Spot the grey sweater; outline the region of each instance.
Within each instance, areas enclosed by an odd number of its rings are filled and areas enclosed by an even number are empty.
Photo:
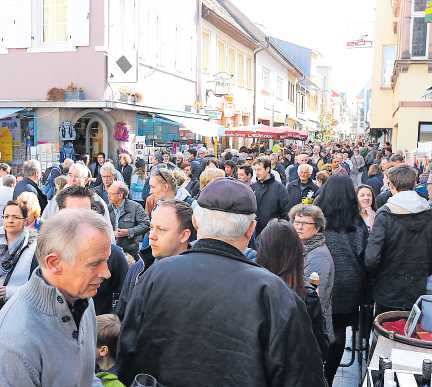
[[[304,276],[306,281],[308,281],[311,274],[314,272],[318,273],[320,279],[320,283],[318,287],[319,296],[322,309],[325,320],[326,326],[330,341],[334,341],[334,333],[332,321],[332,292],[334,280],[335,269],[333,259],[329,250],[325,243],[310,251],[305,257],[304,268]]]
[[[102,386],[101,382],[95,377],[95,354],[96,338],[95,315],[93,301],[89,299],[89,304],[82,317],[78,331],[72,315],[64,296],[55,288],[47,284],[42,277],[38,267],[33,274],[29,282],[17,291],[0,312],[0,387],[30,387],[34,386],[53,387],[73,387]]]

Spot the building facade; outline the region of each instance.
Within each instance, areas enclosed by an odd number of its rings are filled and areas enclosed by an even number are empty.
[[[429,23],[426,22],[425,15],[426,0],[397,0],[392,2],[377,2],[376,34],[374,52],[374,67],[372,85],[371,116],[370,118],[371,134],[384,135],[384,139],[391,141],[394,148],[412,152],[418,149],[425,149],[432,150],[432,102],[425,97],[428,93],[428,89],[432,84],[432,36]]]

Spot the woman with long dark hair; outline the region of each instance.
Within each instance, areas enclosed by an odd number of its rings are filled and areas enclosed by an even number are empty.
[[[357,197],[352,180],[348,176],[336,175],[330,177],[322,188],[321,192],[314,204],[321,208],[325,216],[327,225],[324,233],[327,245],[333,258],[335,267],[335,273],[333,289],[332,312],[333,327],[335,334],[335,340],[330,346],[326,364],[326,379],[331,386],[345,348],[346,332],[346,327],[357,325],[359,307],[364,298],[365,283],[364,252],[367,243],[368,231],[360,215]]]
[[[318,294],[313,286],[304,282],[304,254],[303,245],[292,225],[288,221],[281,219],[275,219],[270,221],[260,234],[256,262],[278,276],[305,301],[308,313],[312,322],[312,328],[320,348],[323,360],[325,358],[329,345],[329,340]]]

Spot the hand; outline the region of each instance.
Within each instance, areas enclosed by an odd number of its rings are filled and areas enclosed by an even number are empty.
[[[128,235],[128,230],[126,229],[116,229],[114,233],[115,233],[115,237],[118,238],[123,237],[127,237]]]
[[[5,298],[6,296],[6,286],[0,286],[0,298]]]

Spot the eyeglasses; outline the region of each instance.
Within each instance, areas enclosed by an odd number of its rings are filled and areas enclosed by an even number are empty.
[[[14,221],[18,220],[22,220],[26,218],[22,217],[20,217],[13,215],[4,215],[3,214],[2,219],[6,220],[10,219]]]
[[[81,176],[77,176],[70,173],[69,172],[67,176],[70,178],[75,179],[82,179],[86,177]]]
[[[296,226],[314,225],[316,225],[316,223],[314,222],[307,222],[297,221],[293,221],[293,225]]]

